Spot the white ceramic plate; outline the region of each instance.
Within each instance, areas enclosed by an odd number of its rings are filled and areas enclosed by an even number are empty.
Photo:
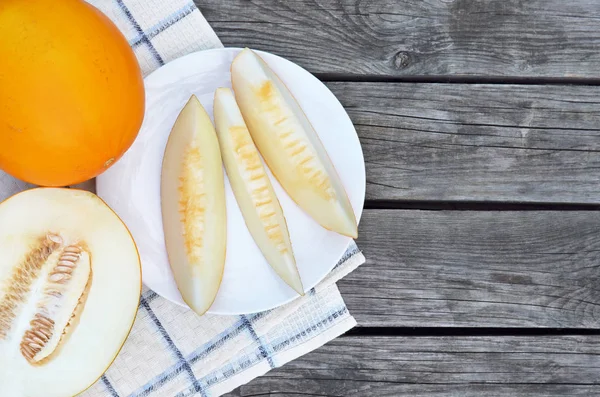
[[[219,87],[230,86],[230,64],[241,49],[228,48],[203,51],[187,55],[161,67],[145,79],[147,104],[145,119],[137,139],[125,156],[97,180],[97,193],[112,207],[128,226],[135,239],[141,256],[144,283],[159,294],[176,303],[184,305],[173,278],[166,254],[161,216],[160,193],[160,178],[163,156],[168,136],[179,112],[192,94],[196,95],[212,118],[214,90]],[[258,52],[288,86],[297,99],[315,128],[328,152],[344,184],[358,220],[362,212],[365,194],[365,170],[362,150],[354,127],[342,106],[326,86],[305,70],[289,61],[271,54]],[[209,312],[216,314],[243,314],[271,309],[295,299],[299,296],[278,277],[265,260],[248,231],[228,181],[226,181],[227,227],[227,256],[224,275],[218,295]],[[332,270],[347,248],[351,239],[323,229],[297,206],[269,173],[286,217],[295,256],[305,290],[310,290]]]

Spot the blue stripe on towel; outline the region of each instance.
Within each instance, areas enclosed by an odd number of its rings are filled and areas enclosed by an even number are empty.
[[[357,245],[353,242],[352,241],[350,245],[347,249],[347,250],[342,257],[335,266],[334,269],[342,265],[349,259],[356,254],[360,252],[360,250]]]
[[[120,397],[109,380],[104,374],[101,378],[108,392],[110,393],[111,397]]]
[[[181,352],[177,347],[155,314],[147,301],[143,298],[141,298],[141,305],[145,308],[149,315],[152,320],[167,343],[172,352],[173,352],[181,365],[181,366],[187,373],[192,383],[199,388],[199,383],[194,374],[191,368],[190,363],[186,360]]]
[[[251,335],[253,339],[259,346],[259,350],[264,358],[266,358],[271,368],[275,368],[276,367],[270,354],[268,354],[267,349],[263,343],[261,339],[257,334],[252,324],[245,315],[241,315],[240,317],[243,323]]]
[[[271,346],[273,351],[277,352],[284,349],[292,343],[299,339],[303,338],[312,333],[317,331],[328,323],[332,323],[334,320],[348,312],[347,307],[343,307],[339,309],[334,311],[321,321],[304,330],[299,333],[295,334],[283,341],[275,343]]]
[[[152,290],[149,290],[146,294],[144,298],[145,298],[148,303],[150,303],[158,297],[158,294]]]
[[[192,1],[191,3],[163,19],[163,20],[146,31],[145,35],[140,35],[128,43],[134,48],[145,42],[145,38],[146,39],[150,40],[171,26],[180,21],[189,15],[197,9],[194,3]]]
[[[261,360],[252,361],[252,359],[248,357],[256,354],[257,357],[263,356],[258,347],[253,355],[251,352],[241,359],[234,363],[230,364],[231,369],[226,374],[222,373],[222,370],[218,370],[202,378],[203,383],[209,386],[219,383],[234,376],[241,371],[242,371],[253,365],[258,364]],[[347,313],[347,307],[342,307],[333,311],[323,319],[282,342],[270,345],[273,352],[283,350],[296,340],[310,335],[314,332],[319,330],[329,323],[333,323],[338,317]]]
[[[115,0],[117,4],[127,18],[138,33],[138,34],[141,39],[148,47],[153,56],[160,66],[164,65],[164,61],[150,40],[141,28],[139,24],[123,1],[124,0]]]
[[[223,345],[229,340],[240,334],[245,327],[243,323],[240,321],[205,344],[188,356],[187,362],[193,364],[205,357],[216,349]],[[182,363],[177,363],[147,383],[131,395],[131,397],[144,397],[156,390],[182,372],[184,369]]]
[[[128,397],[145,397],[156,391],[169,381],[174,378],[186,369],[184,363],[193,364],[202,359],[223,345],[232,338],[238,335],[244,330],[249,330],[248,325],[251,321],[245,316],[239,316],[247,318],[239,321],[188,356],[186,360],[177,363],[133,393]],[[269,355],[265,355],[267,347],[260,343],[255,352],[251,353],[231,364],[226,376],[218,370],[193,383],[192,387],[188,388],[184,393],[175,397],[188,397],[199,391],[203,397],[207,396],[206,391],[202,389],[197,390],[200,385],[210,386],[229,378],[250,367],[257,364],[264,359],[268,359]],[[275,352],[283,350],[298,339],[302,339],[317,331],[347,312],[347,308],[343,307],[333,311],[323,319],[298,333],[280,342],[270,345],[271,350]],[[249,315],[255,318],[262,317],[261,313],[254,315]],[[274,363],[270,362],[271,368],[275,367]],[[252,333],[256,334],[252,326]]]

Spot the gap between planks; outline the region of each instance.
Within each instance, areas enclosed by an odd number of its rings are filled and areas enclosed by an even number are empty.
[[[364,205],[364,209],[381,210],[391,209],[402,210],[452,211],[600,211],[600,204],[570,203],[530,203],[508,202],[476,201],[424,201],[380,200],[367,200]]]
[[[600,86],[600,78],[557,77],[516,77],[506,76],[447,76],[443,75],[429,76],[414,75],[416,76],[365,75],[334,73],[315,73],[314,75],[323,82],[360,82],[383,83],[412,83],[435,84],[478,84],[501,85],[564,85]]]
[[[510,328],[490,327],[480,328],[458,327],[359,327],[350,330],[340,337],[374,337],[378,336],[395,337],[449,337],[453,336],[460,337],[464,336],[475,337],[493,336],[500,337],[508,336],[527,337],[552,336],[585,335],[583,336],[600,336],[600,329],[588,328]]]

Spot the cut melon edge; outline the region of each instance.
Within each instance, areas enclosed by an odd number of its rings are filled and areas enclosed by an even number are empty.
[[[136,243],[129,229],[115,211],[100,197],[94,193],[89,191],[77,188],[51,187],[35,187],[35,188],[24,190],[17,193],[0,201],[0,205],[4,204],[17,197],[25,193],[33,191],[58,190],[67,190],[80,192],[92,198],[98,200],[115,215],[127,232],[133,244],[138,259],[139,279],[139,296],[137,304],[133,314],[131,323],[119,347],[116,351],[114,356],[107,365],[99,376],[81,390],[72,395],[71,397],[76,397],[88,390],[98,382],[106,373],[113,364],[123,348],[128,339],[135,324],[140,305],[143,285],[142,278],[142,274],[141,257]]]

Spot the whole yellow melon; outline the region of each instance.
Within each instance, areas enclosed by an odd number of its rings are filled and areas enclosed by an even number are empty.
[[[81,0],[0,0],[0,168],[17,178],[35,184],[47,186],[62,186],[82,182],[100,174],[121,157],[135,140],[143,119],[145,104],[143,80],[138,62],[126,39],[113,23],[97,9]]]

